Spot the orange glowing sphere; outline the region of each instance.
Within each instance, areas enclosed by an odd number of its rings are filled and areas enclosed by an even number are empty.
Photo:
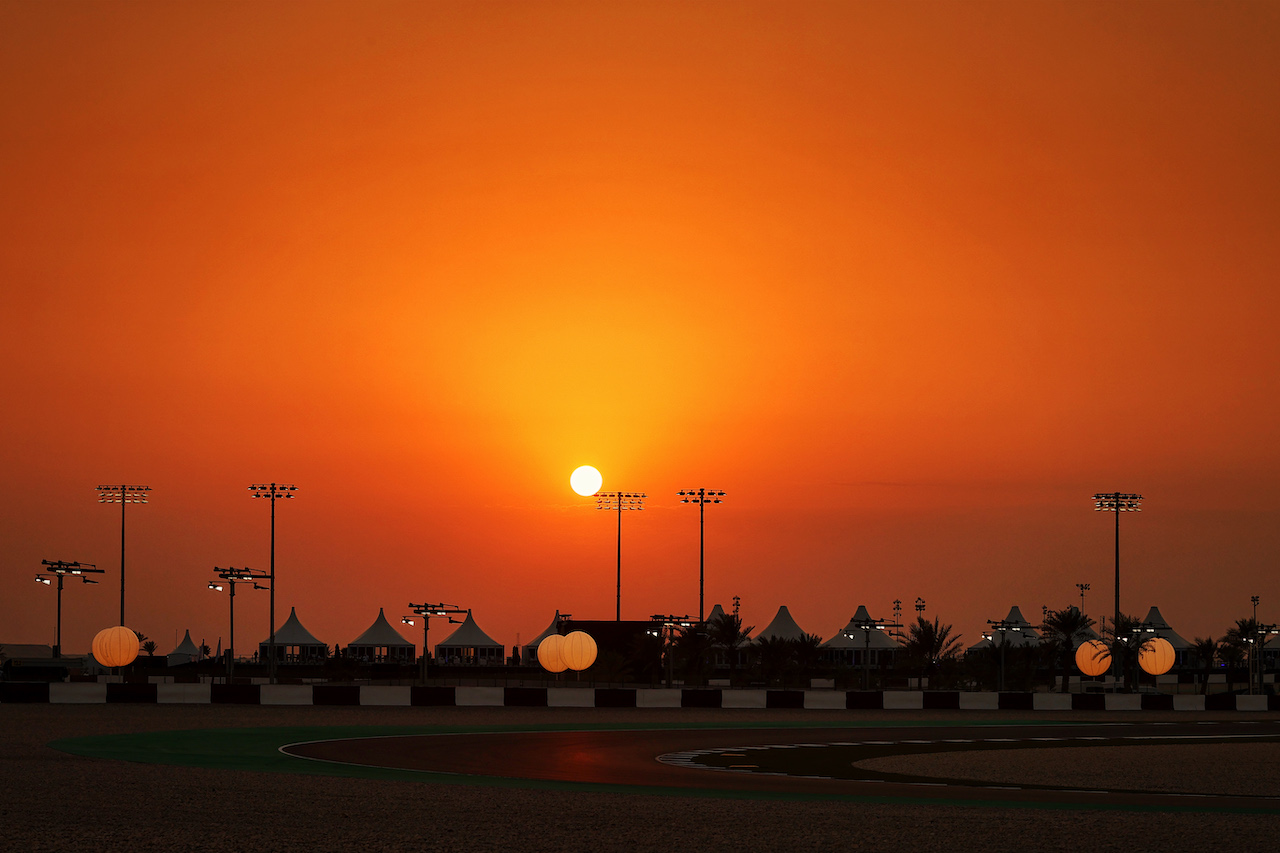
[[[1175,652],[1170,642],[1159,636],[1146,642],[1141,646],[1139,654],[1139,664],[1142,670],[1152,675],[1160,675],[1170,671],[1175,661]]]
[[[542,639],[535,650],[536,657],[540,665],[549,672],[554,673],[562,672],[567,668],[567,664],[563,657],[564,637],[558,634],[552,634]]]
[[[561,648],[561,657],[569,670],[580,671],[589,668],[597,658],[597,645],[593,638],[584,632],[580,631],[574,631],[564,636]]]
[[[117,626],[101,630],[93,639],[91,647],[93,656],[100,665],[108,667],[126,666],[135,660],[139,652],[140,642],[136,633],[124,626]]]
[[[1085,676],[1097,676],[1106,673],[1111,665],[1111,656],[1108,646],[1100,640],[1090,640],[1080,645],[1075,656],[1076,665]]]

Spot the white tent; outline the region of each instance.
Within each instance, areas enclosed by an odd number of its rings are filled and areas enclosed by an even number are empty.
[[[435,646],[435,657],[439,662],[493,664],[502,664],[505,647],[488,636],[476,623],[470,610],[462,624],[447,638]]]
[[[894,653],[901,650],[901,646],[884,627],[877,627],[863,604],[859,606],[847,625],[819,647],[824,659],[851,665],[862,665],[864,653],[872,664],[888,663],[892,661]]]
[[[798,640],[805,633],[795,621],[785,605],[780,607],[772,621],[753,638],[751,642],[757,642],[764,638]]]
[[[1037,646],[1040,642],[1040,635],[1023,616],[1019,607],[1015,605],[1011,609],[1004,622],[1007,627],[1006,631],[999,631],[993,627],[988,630],[993,639],[983,639],[966,649],[966,653],[978,651],[994,647],[998,648],[1003,642],[1009,647],[1016,647]]]
[[[171,666],[196,662],[202,659],[201,651],[194,643],[190,636],[189,629],[187,629],[184,638],[180,644],[166,656],[166,665]]]
[[[328,653],[328,647],[303,626],[296,613],[296,608],[291,608],[290,617],[275,631],[276,656],[280,662],[297,663],[326,660]],[[259,643],[259,653],[261,661],[269,660],[270,636]]]
[[[546,629],[523,646],[521,650],[521,662],[525,665],[531,666],[537,664],[537,649],[540,643],[548,636],[559,633],[559,628],[561,617],[557,609],[553,618]]]
[[[1154,634],[1168,641],[1174,649],[1175,655],[1175,666],[1184,666],[1190,663],[1190,652],[1192,644],[1172,629],[1162,615],[1158,607],[1152,606],[1143,621],[1146,627],[1154,629]]]
[[[359,660],[378,663],[387,662],[413,663],[415,659],[415,645],[407,640],[386,621],[384,610],[380,608],[378,615],[370,627],[346,647],[347,656]]]

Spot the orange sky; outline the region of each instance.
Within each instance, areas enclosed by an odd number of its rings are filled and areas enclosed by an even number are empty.
[[[130,513],[128,622],[168,650],[186,628],[212,645],[226,635],[226,598],[205,590],[213,565],[267,566],[268,509],[244,487],[272,479],[299,484],[299,498],[279,508],[279,621],[296,605],[307,627],[330,644],[353,640],[384,606],[396,625],[410,599],[469,605],[486,631],[507,645],[543,630],[556,607],[583,619],[613,617],[615,521],[567,488],[574,466],[597,465],[608,488],[648,491],[647,511],[623,519],[623,617],[697,611],[697,511],[674,496],[685,486],[726,488],[727,503],[708,509],[707,605],[741,595],[745,622],[761,628],[784,603],[806,630],[830,638],[863,603],[878,617],[921,596],[969,642],[1016,603],[1028,617],[1078,601],[1075,583],[1090,582],[1089,614],[1111,612],[1112,518],[1091,512],[1090,495],[1107,489],[1144,492],[1145,512],[1123,518],[1123,609],[1143,614],[1154,603],[1184,636],[1220,634],[1261,595],[1260,619],[1280,622],[1276,275],[1280,227],[1280,6],[1260,3],[46,3],[0,2],[0,353],[3,357],[0,642],[53,642],[53,592],[30,581],[42,558],[91,561],[108,570],[102,585],[64,593],[64,647],[79,651],[118,611],[118,513],[95,502],[98,482],[149,483],[154,502]],[[240,649],[266,636],[266,594],[237,599]]]

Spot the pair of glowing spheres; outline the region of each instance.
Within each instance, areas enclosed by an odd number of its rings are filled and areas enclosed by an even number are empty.
[[[549,672],[558,673],[566,669],[581,671],[591,667],[597,656],[597,644],[589,635],[581,631],[573,631],[566,635],[552,634],[544,638],[535,649],[538,663]]]
[[[93,640],[91,647],[94,659],[101,665],[107,667],[127,666],[137,658],[140,647],[140,642],[136,633],[124,626],[116,626],[100,631]]]
[[[1144,642],[1139,653],[1139,665],[1147,674],[1160,675],[1170,671],[1175,659],[1175,653],[1171,644],[1165,639],[1157,637]],[[1100,640],[1091,640],[1081,645],[1076,651],[1076,663],[1081,672],[1087,676],[1096,676],[1104,674],[1111,667],[1111,654],[1106,644]]]

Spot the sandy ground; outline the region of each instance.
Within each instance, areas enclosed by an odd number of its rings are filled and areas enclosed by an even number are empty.
[[[823,802],[819,803],[509,789],[214,770],[87,759],[52,750],[45,744],[62,737],[107,733],[238,726],[341,725],[519,724],[558,721],[849,720],[849,712],[736,712],[627,709],[277,708],[250,706],[0,705],[0,850],[125,850],[132,851],[381,850],[658,851],[716,849],[747,851],[844,850],[987,851],[1000,847],[1048,851],[1201,850],[1207,848],[1273,850],[1280,823],[1275,815],[1122,812]],[[1241,744],[1219,752],[1203,746],[1181,766],[1191,768],[1217,764],[1229,774],[1237,761],[1242,777],[1275,756],[1274,750],[1256,761]],[[1035,761],[1060,764],[1054,757],[1031,756],[1007,770],[1013,776],[1035,771]],[[868,714],[857,719],[938,719],[939,714]],[[1101,764],[1111,766],[1125,756],[1100,756]],[[1090,773],[1086,763],[1071,772]]]

